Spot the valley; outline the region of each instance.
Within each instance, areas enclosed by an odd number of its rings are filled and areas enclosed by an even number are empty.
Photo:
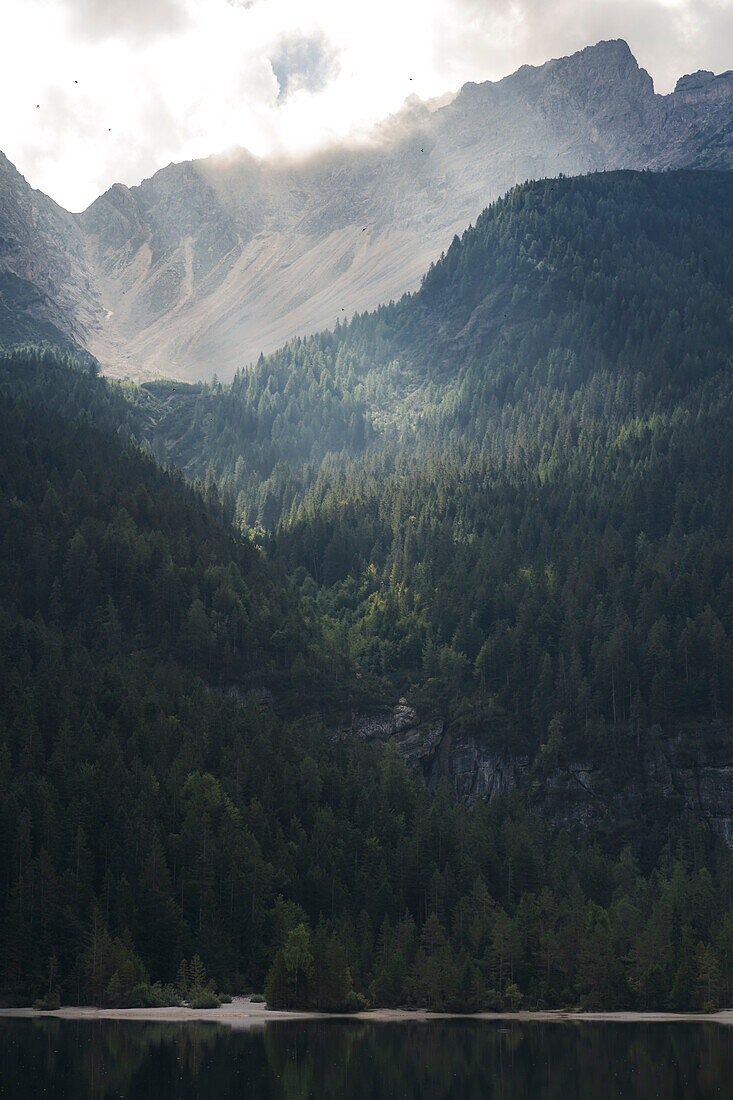
[[[216,1002],[230,990],[261,989],[272,1007],[358,1011],[369,1005],[469,1012],[526,1007],[711,1011],[728,1002],[733,979],[730,722],[733,699],[730,394],[733,207],[730,173],[690,169],[657,173],[627,170],[536,181],[512,188],[455,237],[412,294],[280,348],[228,382],[112,381],[73,342],[9,348],[0,359],[3,434],[0,455],[0,674],[0,798],[4,1000],[83,999],[113,1008]]]

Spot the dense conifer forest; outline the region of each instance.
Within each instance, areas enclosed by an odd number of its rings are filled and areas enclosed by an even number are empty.
[[[0,359],[0,681],[0,922],[0,988],[5,999],[153,1005],[255,989],[273,1005],[351,1009],[370,1004],[470,1010],[565,1005],[696,1009],[728,1003],[733,995],[733,856],[724,841],[653,776],[663,746],[730,745],[733,701],[731,418],[733,192],[726,173],[614,174],[528,183],[489,208],[426,274],[420,292],[264,358],[229,384],[111,384],[68,354],[26,349]],[[488,803],[462,804],[446,782],[431,793],[392,743],[336,735],[352,713],[392,705],[401,695],[448,727],[527,758],[525,783]],[[610,788],[643,790],[642,811],[567,829],[549,823],[542,809],[559,764],[591,758]]]

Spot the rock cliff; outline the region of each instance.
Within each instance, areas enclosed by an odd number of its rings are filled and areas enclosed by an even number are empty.
[[[436,789],[441,780],[446,780],[458,798],[470,805],[522,788],[542,808],[544,818],[552,824],[572,829],[590,827],[603,820],[610,821],[643,813],[646,800],[662,798],[695,813],[733,849],[733,728],[718,728],[701,733],[691,732],[661,741],[653,754],[639,763],[639,770],[621,785],[610,783],[606,769],[596,767],[591,759],[566,759],[543,771],[541,780],[531,768],[529,756],[494,746],[478,734],[452,734],[450,722],[432,718],[421,718],[403,697],[394,709],[374,715],[354,715],[350,724],[339,728],[335,737],[387,740],[394,736],[398,750],[410,768],[414,768],[431,791]]]

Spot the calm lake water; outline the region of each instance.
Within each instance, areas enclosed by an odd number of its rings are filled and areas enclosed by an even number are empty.
[[[51,1097],[67,1100],[89,1097],[167,1100],[171,1098],[254,1098],[294,1100],[414,1098],[418,1100],[544,1098],[610,1100],[662,1098],[666,1100],[733,1096],[733,1029],[702,1023],[512,1023],[445,1021],[424,1024],[327,1021],[274,1023],[248,1031],[212,1023],[155,1024],[135,1022],[0,1019],[0,1096],[18,1098]]]

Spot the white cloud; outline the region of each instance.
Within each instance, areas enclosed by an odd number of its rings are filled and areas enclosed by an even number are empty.
[[[497,79],[526,62],[536,64],[604,38],[625,37],[662,92],[670,89],[678,75],[703,67],[720,71],[729,67],[733,25],[733,0],[560,0],[550,5],[542,0],[372,0],[367,7],[336,0],[42,0],[4,0],[0,7],[0,36],[4,49],[0,78],[0,101],[3,105],[0,147],[30,180],[69,208],[80,209],[116,180],[133,185],[169,161],[198,157],[240,144],[259,154],[303,150],[369,125],[400,106],[408,95],[436,96],[469,80]]]
[[[154,35],[174,33],[186,26],[189,21],[188,12],[184,0],[64,0],[64,6],[71,34],[80,38],[93,41],[119,36],[138,42],[143,41]]]

